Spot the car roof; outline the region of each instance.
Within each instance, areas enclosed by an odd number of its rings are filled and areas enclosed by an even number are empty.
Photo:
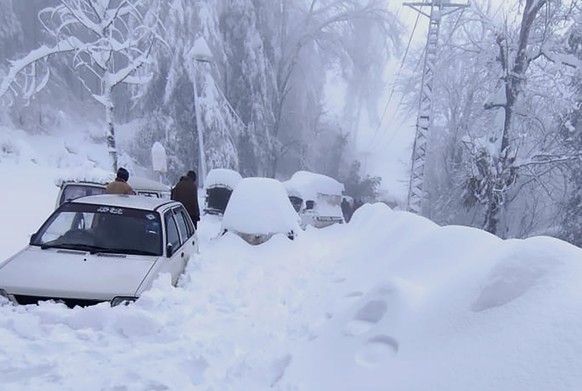
[[[129,208],[153,211],[165,205],[177,204],[177,202],[165,199],[161,199],[156,197],[149,197],[134,195],[101,194],[103,195],[97,195],[78,198],[72,201],[74,203],[81,203],[98,205],[111,206],[123,208]]]

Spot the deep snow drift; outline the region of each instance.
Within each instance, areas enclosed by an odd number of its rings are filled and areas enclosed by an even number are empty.
[[[87,308],[68,309],[56,303],[18,307],[0,303],[0,391],[125,390],[268,390],[295,391],[450,390],[582,390],[582,250],[548,237],[504,241],[478,230],[460,227],[439,227],[423,218],[377,204],[360,207],[349,224],[333,226],[319,230],[310,227],[293,242],[279,234],[261,246],[251,246],[233,234],[217,237],[222,222],[214,216],[204,216],[199,225],[200,254],[192,258],[178,287],[171,287],[168,278],[160,278],[154,287],[132,306],[111,308],[104,304]],[[85,163],[93,148],[80,143],[75,154],[39,147],[56,141],[21,138],[18,143],[21,153],[3,153],[0,157],[0,181],[4,184],[0,199],[0,212],[4,219],[0,234],[0,256],[2,260],[19,249],[53,209],[57,190],[54,181],[66,168]]]

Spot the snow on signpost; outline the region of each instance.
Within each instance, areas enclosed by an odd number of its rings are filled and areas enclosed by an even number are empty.
[[[160,181],[162,174],[167,173],[167,157],[165,149],[161,143],[155,142],[152,147],[151,151],[152,157],[152,162],[153,170],[160,174]]]

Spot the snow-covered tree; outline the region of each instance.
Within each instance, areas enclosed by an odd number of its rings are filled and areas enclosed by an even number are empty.
[[[431,217],[442,223],[456,223],[479,226],[502,236],[521,236],[542,230],[553,223],[551,219],[555,212],[552,208],[563,190],[564,176],[559,171],[566,158],[557,140],[560,114],[573,103],[567,86],[575,64],[572,57],[563,54],[562,32],[570,17],[568,9],[558,2],[538,2],[524,1],[511,10],[517,17],[494,18],[492,10],[480,8],[480,3],[456,17],[449,17],[443,28],[434,87],[434,123],[427,160],[426,186],[430,201],[428,209]],[[406,87],[416,91],[414,83]]]
[[[114,101],[113,92],[121,83],[132,84],[144,83],[150,78],[142,67],[147,64],[152,46],[158,42],[160,25],[157,16],[161,4],[156,0],[61,0],[57,6],[43,9],[39,14],[39,19],[52,41],[32,51],[25,56],[13,62],[6,76],[2,78],[0,86],[0,98],[10,92],[28,99],[42,89],[46,84],[50,75],[49,59],[54,56],[67,56],[70,65],[85,88],[90,91],[92,97],[104,107],[106,127],[106,141],[113,168],[117,169],[117,151],[115,138]]]

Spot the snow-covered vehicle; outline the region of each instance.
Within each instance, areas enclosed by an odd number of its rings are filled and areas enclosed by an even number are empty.
[[[289,180],[284,183],[288,196],[289,200],[301,218],[301,225],[304,229],[308,224],[318,228],[328,226],[335,223],[344,223],[344,219],[341,207],[344,185],[336,180],[323,174],[319,174],[306,171],[297,171]]]
[[[259,244],[269,240],[274,234],[282,234],[293,241],[300,230],[299,218],[289,201],[284,187],[278,180],[267,178],[246,178],[241,180],[233,192],[223,217],[222,224],[222,233],[231,232],[238,235],[250,244]]]
[[[203,211],[208,214],[215,215],[223,215],[225,211],[232,193],[234,189],[242,179],[241,175],[233,170],[220,168],[218,169],[212,169],[208,174],[205,181],[205,206]]]
[[[30,244],[18,253],[0,264],[0,295],[17,304],[35,304],[41,301],[52,300],[62,302],[71,307],[78,305],[85,306],[109,301],[113,305],[136,300],[143,292],[151,287],[154,280],[162,273],[169,273],[174,285],[183,272],[191,255],[197,251],[198,242],[195,228],[183,205],[178,202],[148,197],[113,195],[96,195],[77,199],[61,205],[31,237]]]
[[[57,199],[56,206],[57,207],[66,202],[78,198],[87,196],[105,194],[105,190],[108,183],[115,179],[113,174],[109,174],[102,176],[74,178],[61,179],[56,182],[60,189]],[[170,187],[157,181],[145,178],[130,176],[128,183],[138,195],[157,198],[170,199]]]

